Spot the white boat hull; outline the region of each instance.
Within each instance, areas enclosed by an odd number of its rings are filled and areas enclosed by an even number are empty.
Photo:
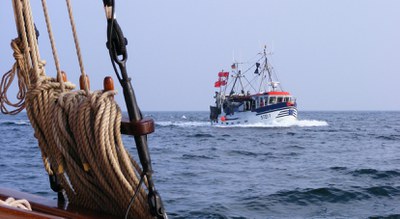
[[[232,115],[219,116],[218,120],[210,122],[214,125],[219,126],[236,126],[240,125],[263,124],[272,124],[275,122],[293,121],[297,120],[297,108],[293,106],[292,107],[288,107],[262,112],[249,111],[245,112],[236,112]]]

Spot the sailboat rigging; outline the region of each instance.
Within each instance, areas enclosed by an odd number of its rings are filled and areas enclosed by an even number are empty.
[[[113,97],[117,94],[111,77],[105,77],[103,89],[95,91],[90,90],[89,79],[84,69],[70,0],[66,1],[73,37],[81,71],[80,90],[75,90],[75,85],[68,81],[66,75],[60,67],[50,23],[46,0],[42,0],[42,6],[57,71],[57,77],[46,76],[45,61],[41,59],[37,40],[38,32],[35,26],[29,0],[12,0],[18,35],[12,42],[16,62],[13,67],[3,78],[0,88],[0,107],[3,112],[15,114],[25,108],[39,145],[45,169],[49,176],[51,188],[58,193],[60,209],[49,206],[33,207],[33,213],[22,213],[17,210],[9,211],[0,206],[0,217],[8,218],[17,215],[25,215],[21,218],[32,218],[41,213],[46,218],[56,218],[67,215],[68,218],[86,218],[86,214],[68,212],[61,208],[72,205],[84,210],[91,210],[99,213],[128,218],[151,218],[166,219],[167,215],[164,209],[162,200],[154,185],[153,172],[146,136],[154,131],[154,120],[143,117],[136,100],[135,94],[129,78],[126,64],[127,58],[126,40],[114,14],[115,6],[114,0],[103,0],[107,21],[107,46],[111,60],[118,79],[122,86],[130,121],[122,121],[122,111]],[[141,166],[136,162],[123,145],[122,134],[130,135],[134,137]],[[11,104],[5,93],[17,75],[21,96],[18,104]],[[0,198],[9,193],[0,189]],[[7,106],[18,108],[8,112]]]

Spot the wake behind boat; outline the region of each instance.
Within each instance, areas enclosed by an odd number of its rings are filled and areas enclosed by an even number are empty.
[[[277,78],[273,68],[268,61],[266,48],[265,46],[263,51],[257,55],[258,60],[243,72],[238,66],[246,63],[234,62],[231,67],[232,69],[231,73],[222,71],[218,73],[218,80],[213,86],[220,89],[215,92],[215,106],[210,106],[210,116],[211,124],[216,125],[226,126],[261,123],[266,124],[290,120],[297,120],[297,106],[296,99],[288,92],[283,90],[281,85]],[[246,76],[255,67],[254,74]],[[253,79],[249,80],[250,76]]]

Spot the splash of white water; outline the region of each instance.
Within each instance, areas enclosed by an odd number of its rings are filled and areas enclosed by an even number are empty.
[[[160,121],[155,123],[157,124],[155,125],[164,126],[169,126],[186,127],[199,127],[210,126],[211,123],[210,122],[194,121]]]
[[[270,123],[263,123],[243,124],[231,125],[227,126],[223,125],[216,125],[216,127],[224,127],[228,128],[230,127],[257,128],[261,128],[266,127],[264,128],[281,127],[315,127],[326,126],[330,125],[325,121],[319,120],[290,120],[288,121],[274,121]],[[156,125],[162,126],[191,127],[200,127],[211,126],[211,122],[199,121],[160,121],[155,123],[158,124]]]

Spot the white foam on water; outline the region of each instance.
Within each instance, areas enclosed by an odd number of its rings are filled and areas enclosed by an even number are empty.
[[[184,114],[181,118],[183,119],[187,119],[187,118]]]
[[[28,120],[17,120],[19,121],[15,121],[14,120],[15,124],[20,125],[29,125],[30,123],[30,121]]]
[[[328,122],[321,120],[297,120],[299,121],[295,121],[295,126],[304,127],[312,127],[327,126],[329,125]]]
[[[270,123],[261,123],[243,124],[227,125],[229,126],[223,125],[215,125],[215,127],[229,128],[232,127],[256,128],[260,128],[285,127],[317,127],[326,126],[330,125],[325,121],[319,120],[286,120],[282,121],[274,121]],[[191,127],[200,127],[211,126],[211,123],[207,121],[208,122],[202,121],[159,121],[155,123],[157,124],[156,125],[162,126]]]
[[[28,125],[30,124],[29,120],[7,120],[3,121],[0,121],[0,124],[8,124],[23,125]]]
[[[216,127],[222,127],[226,128],[233,127],[257,128],[263,128],[284,127],[315,127],[326,126],[330,125],[325,121],[319,120],[285,120],[281,121],[273,121],[270,123],[259,123],[245,124],[241,124],[227,125],[229,126],[223,125],[216,125]]]
[[[155,123],[157,124],[155,125],[164,126],[169,126],[186,127],[199,127],[210,126],[211,123],[210,122],[194,121],[159,121]]]

